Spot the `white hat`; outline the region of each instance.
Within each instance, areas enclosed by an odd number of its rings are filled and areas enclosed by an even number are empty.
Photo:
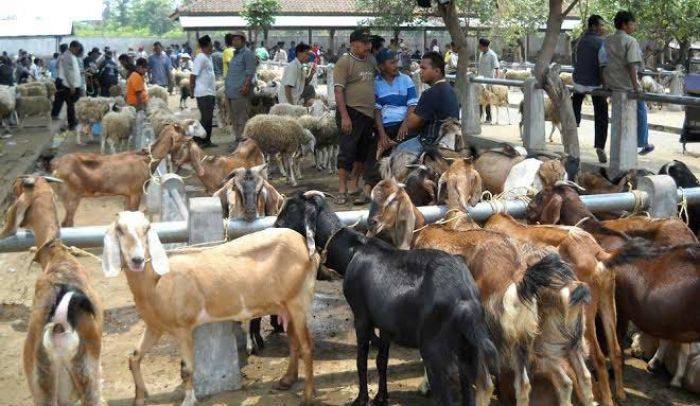
[[[182,53],[181,55],[180,53],[180,58],[182,58],[191,59],[190,55],[187,53]]]

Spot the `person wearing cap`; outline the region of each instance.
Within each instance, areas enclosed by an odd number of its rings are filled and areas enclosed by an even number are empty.
[[[370,152],[373,136],[375,105],[374,89],[375,65],[370,61],[369,56],[371,38],[368,29],[361,28],[352,32],[350,36],[351,51],[339,58],[333,69],[335,100],[336,98],[336,122],[341,131],[338,159],[339,195],[336,200],[336,204],[348,204],[348,194],[353,195],[359,194],[358,180],[364,171],[364,165]]]
[[[100,82],[100,95],[104,97],[110,97],[109,91],[110,87],[118,84],[119,76],[118,67],[112,58],[112,51],[106,50],[104,55],[104,59],[100,65],[98,73],[98,77]]]
[[[79,98],[83,83],[78,56],[83,48],[79,41],[72,40],[65,52],[61,56],[57,71],[57,78],[55,83],[57,88],[52,108],[51,115],[53,119],[57,119],[64,102],[66,103],[67,109],[68,130],[74,130],[77,124],[75,113],[75,104]]]
[[[234,49],[233,56],[229,62],[227,74],[225,80],[225,93],[229,101],[230,116],[232,120],[232,126],[235,141],[240,141],[243,137],[243,132],[250,113],[251,104],[253,80],[257,66],[257,62],[255,54],[245,45],[246,38],[244,33],[239,31],[232,34],[232,45]]]
[[[369,203],[369,198],[372,187],[381,180],[378,169],[377,160],[381,157],[388,154],[394,146],[409,137],[407,116],[413,112],[418,101],[415,85],[412,79],[399,71],[398,62],[395,52],[385,48],[376,55],[379,73],[374,80],[375,102],[375,112],[376,142],[372,144],[372,150],[365,165],[364,182],[365,195],[357,199],[354,203],[359,204]]]
[[[313,72],[306,76],[304,68],[304,64],[309,61],[309,55],[312,49],[308,44],[300,43],[295,47],[295,59],[283,68],[284,69],[278,92],[278,99],[280,103],[287,103],[296,105],[300,104],[301,98],[306,85],[308,84],[313,76]],[[315,70],[314,66],[311,70]]]
[[[151,83],[167,88],[170,81],[170,76],[172,68],[170,59],[164,52],[160,42],[156,41],[153,45],[153,54],[148,57],[147,59],[149,67],[149,77]]]
[[[193,63],[192,61],[189,53],[181,53],[180,56],[180,69],[182,70],[186,70],[191,71],[193,68]]]
[[[197,102],[197,106],[200,112],[200,121],[206,132],[206,138],[203,140],[194,139],[204,148],[217,146],[211,142],[213,115],[215,104],[215,97],[216,93],[214,68],[211,56],[213,48],[211,39],[207,34],[198,39],[198,42],[200,50],[195,59],[192,72],[190,76],[190,94],[194,95]]]

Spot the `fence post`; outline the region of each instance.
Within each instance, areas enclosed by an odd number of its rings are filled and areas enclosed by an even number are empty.
[[[242,385],[240,372],[240,368],[245,362],[245,353],[246,339],[238,323],[230,321],[199,325],[194,332],[194,360],[195,368],[194,379],[195,395],[200,398],[225,391],[240,389]],[[220,199],[213,197],[190,198],[188,202],[189,212],[189,244],[197,244],[221,241],[224,237],[223,214]]]
[[[657,218],[666,218],[678,216],[678,201],[677,186],[673,178],[667,175],[652,175],[641,177],[638,181],[638,189],[647,192],[647,196],[648,205],[647,210],[652,217]]]
[[[523,86],[524,102],[522,116],[522,138],[524,146],[531,151],[541,151],[545,149],[545,131],[544,108],[544,90],[537,88],[537,79],[531,78],[525,81]]]
[[[329,106],[335,106],[334,81],[333,75],[334,65],[332,62],[327,64],[326,72],[327,94],[327,98]]]
[[[612,103],[611,124],[610,168],[611,176],[616,176],[621,173],[636,168],[637,164],[637,100],[631,100],[626,92],[622,91],[613,91],[611,98]]]
[[[160,176],[160,221],[164,222],[173,221],[187,221],[189,216],[187,205],[187,198],[183,179],[178,175],[170,173]],[[171,243],[165,245],[166,249],[171,249],[186,246],[186,243]]]
[[[670,87],[670,94],[675,95],[681,96],[684,94],[683,87],[683,72],[680,70],[675,70],[673,74],[669,87]],[[667,104],[668,109],[671,111],[681,111],[685,108],[683,106],[675,104]]]
[[[478,84],[472,82],[472,78],[476,76],[470,73],[467,78],[466,93],[467,104],[462,106],[462,129],[464,134],[472,136],[481,134],[480,122],[479,105]]]
[[[157,213],[162,214],[162,203],[161,201],[162,197],[160,181],[160,176],[166,173],[167,171],[165,160],[161,160],[154,174],[152,174],[146,188],[146,204],[147,210],[150,215],[153,215]]]

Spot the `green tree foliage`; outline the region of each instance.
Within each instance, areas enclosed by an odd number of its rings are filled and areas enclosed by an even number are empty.
[[[371,25],[382,27],[393,28],[399,27],[406,24],[415,24],[426,19],[427,13],[418,12],[418,8],[415,1],[397,0],[359,0],[356,7],[360,10],[368,10],[378,15],[377,18],[371,21]]]
[[[177,23],[168,18],[175,11],[176,3],[172,0],[104,0],[105,9],[103,13],[103,21],[94,23],[75,23],[76,35],[93,36],[151,36],[166,37],[181,36],[182,32]]]
[[[241,16],[247,21],[249,26],[255,32],[254,41],[257,42],[257,34],[260,30],[267,31],[275,23],[275,15],[281,10],[281,6],[277,0],[249,0],[245,2]]]
[[[528,35],[532,35],[537,33],[539,27],[545,23],[547,19],[547,4],[546,0],[508,0],[498,2],[492,22],[492,35],[501,37],[507,44],[519,44]]]

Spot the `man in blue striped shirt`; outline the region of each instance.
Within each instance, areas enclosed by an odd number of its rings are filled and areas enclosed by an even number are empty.
[[[398,64],[395,53],[389,49],[384,48],[376,56],[379,72],[375,79],[374,85],[375,89],[375,119],[377,146],[376,152],[371,152],[365,165],[366,169],[364,174],[365,186],[365,197],[357,200],[368,199],[372,187],[381,179],[379,174],[377,161],[382,155],[387,155],[393,147],[407,138],[409,134],[407,122],[408,113],[413,111],[418,102],[418,98],[413,80],[408,76],[399,71]],[[363,201],[356,201],[357,204]]]

